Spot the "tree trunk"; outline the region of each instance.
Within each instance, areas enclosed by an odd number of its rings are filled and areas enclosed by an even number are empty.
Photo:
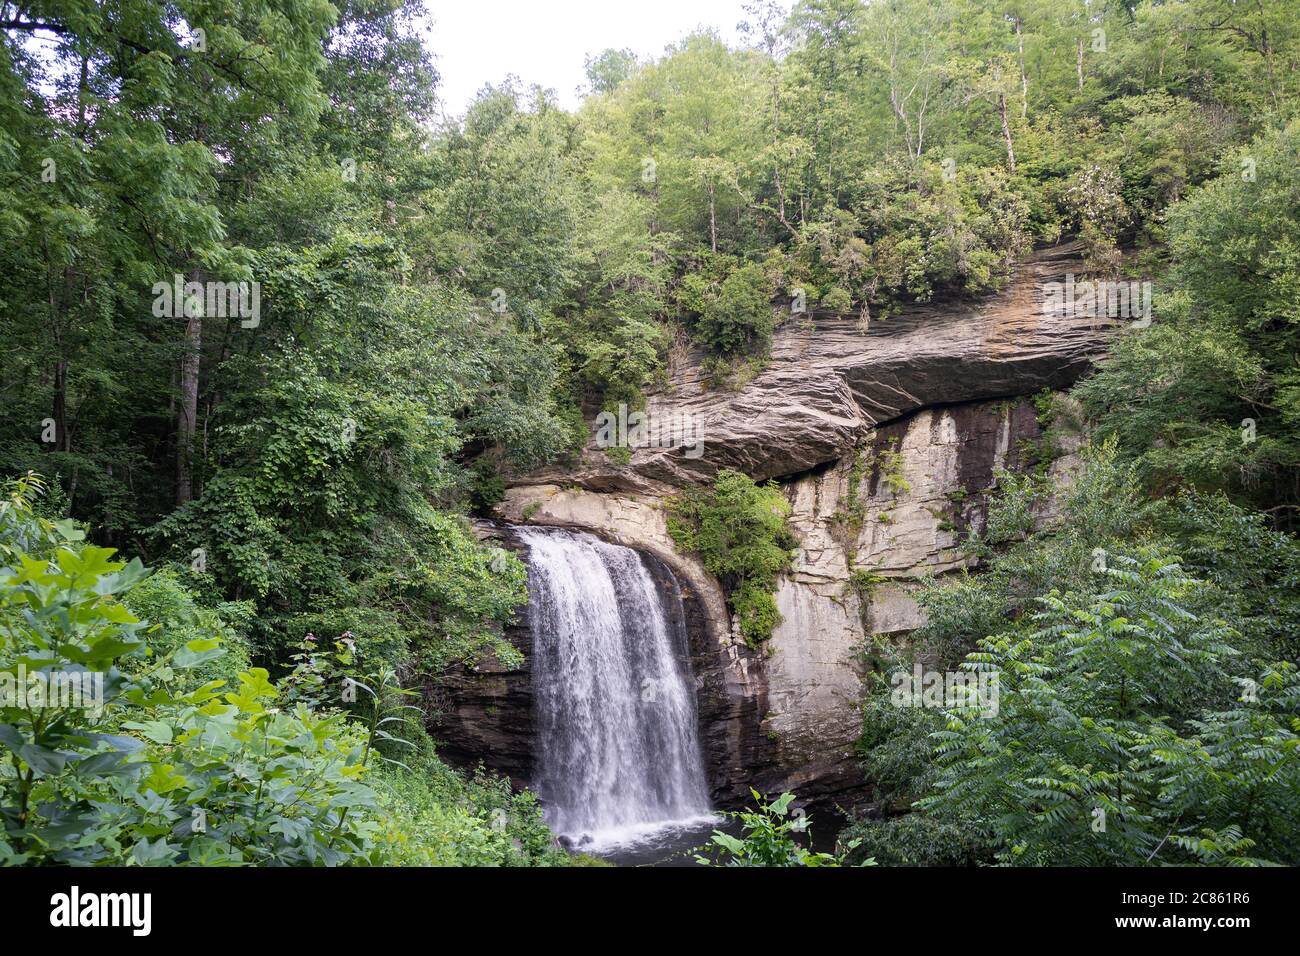
[[[61,301],[52,283],[49,289],[48,304],[55,356],[53,375],[52,417],[55,423],[55,433],[53,447],[55,451],[70,451],[70,437],[68,433],[67,392],[67,380],[69,364],[64,338],[64,317],[69,306],[71,284],[71,266],[63,270],[63,292]]]
[[[55,436],[54,449],[58,451],[70,451],[70,443],[68,431],[66,398],[67,394],[67,380],[68,364],[66,358],[61,354],[55,361],[54,378],[53,416],[56,431]]]
[[[781,176],[781,162],[779,156],[780,130],[780,105],[779,72],[773,72],[774,81],[772,88],[772,153],[774,164],[774,179],[778,200],[778,215],[781,222],[790,232],[794,233],[786,219],[786,198]]]
[[[1084,87],[1084,71],[1083,67],[1084,57],[1084,45],[1082,37],[1080,37],[1077,44],[1077,66],[1078,88],[1081,92]]]
[[[180,405],[177,421],[176,437],[177,441],[177,470],[176,503],[180,506],[193,498],[192,475],[192,455],[197,416],[202,322],[202,308],[198,308],[194,316],[185,315],[186,327],[180,366]],[[195,269],[191,274],[191,281],[198,281],[199,272]]]
[[[1016,171],[1016,164],[1011,131],[1008,119],[1007,101],[1005,92],[998,92],[998,105],[1002,129],[1006,145],[1008,169],[1013,176]]]
[[[1261,21],[1260,42],[1261,52],[1266,65],[1269,88],[1275,107],[1279,106],[1279,97],[1273,67],[1273,52],[1268,38],[1267,23],[1264,9],[1260,0],[1256,0],[1256,6]]]

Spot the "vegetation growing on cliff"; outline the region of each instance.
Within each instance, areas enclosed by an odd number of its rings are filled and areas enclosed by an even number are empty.
[[[768,638],[781,619],[774,597],[779,574],[790,568],[795,540],[786,523],[791,508],[783,493],[774,484],[760,485],[738,471],[722,470],[708,489],[690,488],[669,502],[668,529],[679,550],[699,557],[707,570],[723,584],[740,632],[749,645],[756,647]]]
[[[911,864],[975,861],[1041,865],[1140,865],[1152,863],[1294,863],[1300,820],[1288,795],[1300,784],[1300,717],[1292,619],[1300,606],[1300,546],[1225,498],[1188,492],[1170,500],[1148,500],[1135,465],[1121,460],[1112,443],[1100,448],[1066,496],[1060,522],[1034,532],[1023,520],[1047,488],[1042,482],[1014,484],[990,516],[991,533],[971,545],[987,562],[978,574],[932,585],[922,596],[929,620],[908,648],[899,648],[867,698],[861,752],[885,816],[862,820],[849,831],[874,851],[896,833],[906,830]],[[902,707],[889,673],[910,667],[915,654],[932,661],[935,672],[998,673],[994,706]]]
[[[1169,268],[1165,292],[1156,299],[1160,321],[1144,333],[1123,338],[1105,368],[1074,391],[1102,435],[1114,435],[1154,489],[1166,493],[1182,488],[1224,492],[1236,501],[1273,514],[1279,526],[1295,530],[1300,513],[1300,337],[1296,319],[1300,268],[1295,251],[1300,242],[1300,121],[1244,144],[1225,162],[1223,172],[1168,211]]]
[[[1296,195],[1300,129],[1294,122],[1242,146],[1219,175],[1172,206],[1168,215],[1169,270],[1154,326],[1122,335],[1109,362],[1073,390],[1093,452],[1082,477],[1064,491],[1064,514],[1044,529],[1034,519],[1052,488],[1043,476],[1009,481],[972,549],[986,562],[980,574],[931,587],[922,599],[930,618],[911,653],[932,654],[940,669],[996,670],[1002,677],[999,713],[991,718],[960,710],[897,709],[882,682],[869,693],[860,745],[885,813],[852,828],[873,849],[905,829],[913,849],[906,862],[953,862],[949,834],[960,829],[966,859],[1035,864],[1295,864],[1300,823],[1288,794],[1300,784],[1296,620],[1300,607],[1300,552],[1292,533],[1300,500],[1296,418],[1291,412],[1296,346],[1288,314],[1295,312],[1295,268],[1288,250],[1300,243]]]

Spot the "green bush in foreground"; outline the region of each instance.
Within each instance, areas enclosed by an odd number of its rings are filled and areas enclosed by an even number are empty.
[[[1234,635],[1222,622],[1187,610],[1192,593],[1203,586],[1167,560],[1110,556],[1108,591],[1088,601],[1052,593],[1044,598],[1031,628],[984,639],[963,667],[969,670],[996,670],[1001,676],[1000,710],[992,720],[963,709],[948,710],[946,727],[933,735],[940,768],[931,793],[917,804],[941,819],[974,819],[1004,863],[1118,865],[1203,862],[1242,865],[1296,862],[1296,837],[1300,824],[1293,797],[1300,788],[1300,685],[1294,664],[1276,663],[1234,690],[1222,663],[1237,652],[1227,643]]]
[[[1172,501],[1144,501],[1132,467],[1116,460],[1113,442],[1085,452],[1087,466],[1058,496],[1060,520],[1038,528],[1015,520],[1044,489],[1011,484],[994,504],[985,536],[974,544],[987,562],[981,574],[934,584],[920,594],[930,618],[891,668],[926,659],[934,670],[998,674],[996,707],[901,707],[889,698],[889,681],[877,679],[868,689],[860,749],[883,818],[861,819],[847,831],[884,862],[920,865],[996,862],[1019,865],[1295,865],[1300,825],[1294,795],[1300,788],[1300,687],[1286,624],[1294,615],[1295,544],[1221,497],[1182,496]]]
[[[848,845],[843,853],[831,854],[811,851],[797,841],[795,834],[808,834],[809,819],[801,812],[791,813],[794,793],[783,793],[777,800],[769,801],[756,791],[751,790],[757,809],[729,814],[741,822],[743,836],[739,837],[715,830],[709,846],[702,848],[695,858],[700,865],[735,867],[837,867],[842,865],[845,854],[856,848],[856,841]],[[866,859],[860,865],[874,865],[874,860]]]
[[[305,649],[293,674],[278,683],[262,668],[242,669],[233,681],[207,676],[223,657],[224,624],[186,602],[173,578],[152,587],[141,563],[113,560],[113,550],[86,545],[74,525],[41,519],[30,508],[40,482],[20,480],[0,506],[0,732],[0,865],[156,865],[523,864],[568,862],[554,846],[531,796],[513,797],[504,781],[463,781],[424,749],[394,732],[409,725],[403,693],[390,669],[361,674],[350,655]],[[84,679],[90,699],[38,691],[61,674]],[[170,624],[151,625],[132,613],[131,606],[165,608]],[[413,764],[392,755],[403,748],[417,752]],[[334,694],[348,708],[327,703]]]

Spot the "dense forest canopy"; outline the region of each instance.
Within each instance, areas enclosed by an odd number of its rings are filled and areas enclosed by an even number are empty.
[[[400,688],[450,663],[516,653],[499,635],[527,594],[521,562],[479,544],[466,518],[495,504],[510,478],[578,454],[595,413],[664,388],[669,350],[694,345],[707,355],[714,388],[740,388],[763,369],[781,303],[886,322],[899,306],[997,291],[1032,247],[1077,238],[1095,275],[1157,277],[1156,323],[1121,335],[1111,358],[1056,409],[1095,445],[1091,474],[1054,530],[1017,525],[972,541],[989,573],[933,589],[925,633],[949,662],[1030,671],[996,722],[957,726],[867,703],[863,754],[883,812],[859,824],[859,852],[898,862],[1300,862],[1295,662],[1300,560],[1293,535],[1300,498],[1300,13],[1286,0],[822,0],[748,6],[740,46],[698,31],[648,60],[623,50],[592,51],[582,107],[564,111],[551,92],[508,80],[482,90],[462,117],[439,121],[433,34],[418,0],[21,0],[0,12],[0,472],[17,480],[0,504],[0,662],[50,660],[49,627],[121,678],[121,695],[92,737],[3,708],[3,862],[345,862],[557,862],[533,803],[490,778],[461,779],[441,766]],[[263,771],[308,730],[316,743],[291,759],[326,782],[312,806],[279,808],[291,825],[216,841],[182,826],[192,794],[220,792],[234,818],[249,806],[248,778],[225,774],[219,749],[258,725],[267,699],[285,703],[263,741]],[[1126,821],[1123,841],[1071,852],[1071,818],[1052,809],[1086,794]],[[345,672],[385,680],[336,715],[311,683]],[[1011,524],[1043,487],[1014,485],[1002,513]],[[1258,698],[1224,710],[1222,687],[1256,680]],[[1096,646],[1087,630],[1123,619],[1125,642]],[[395,716],[417,757],[381,736],[376,721]],[[727,494],[753,502],[742,475],[727,473]],[[1115,556],[1102,576],[1087,571],[1094,549]],[[155,575],[118,563],[104,547],[144,561]],[[42,627],[19,623],[18,606],[44,614]],[[1105,725],[1105,748],[1078,728]],[[1032,759],[1014,741],[1040,733]]]

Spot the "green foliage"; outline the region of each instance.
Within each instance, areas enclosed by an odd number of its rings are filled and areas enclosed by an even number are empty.
[[[1204,584],[1168,599],[1204,622],[1219,622],[1238,653],[1214,665],[1231,679],[1288,678],[1272,662],[1295,659],[1299,563],[1292,538],[1300,505],[1300,368],[1296,318],[1300,25],[1286,4],[1234,4],[1230,0],[1091,5],[1087,23],[1105,29],[1105,55],[1084,46],[1075,0],[853,0],[754,5],[735,48],[710,32],[681,39],[660,58],[607,49],[587,63],[590,94],[575,115],[513,81],[485,89],[462,118],[435,123],[436,74],[419,3],[227,0],[180,11],[156,0],[24,7],[0,31],[0,470],[52,477],[43,499],[24,478],[0,506],[0,565],[17,600],[49,630],[59,615],[50,581],[74,572],[84,617],[56,644],[118,670],[111,706],[77,737],[77,716],[13,715],[14,755],[4,770],[7,854],[72,861],[550,861],[535,810],[492,795],[497,784],[445,780],[436,793],[420,788],[432,761],[410,712],[374,717],[391,703],[366,676],[431,671],[487,653],[514,660],[499,633],[525,596],[523,567],[513,557],[494,563],[464,519],[494,505],[519,473],[570,460],[585,443],[584,410],[630,404],[663,385],[669,350],[684,327],[706,351],[708,382],[741,389],[762,370],[774,335],[774,304],[802,295],[863,329],[912,303],[999,289],[1033,242],[1082,239],[1096,269],[1169,268],[1157,284],[1156,325],[1119,337],[1112,360],[1077,389],[1099,456],[1069,489],[998,474],[1001,497],[971,547],[985,572],[923,590],[929,620],[915,645],[956,666],[980,639],[1035,633],[1028,620],[1054,590],[1071,614],[1099,614],[1112,588],[1092,567],[1097,551],[1180,565]],[[780,491],[727,472],[673,504],[672,534],[724,583],[733,612],[750,643],[761,643],[779,620],[772,592],[793,547]],[[1281,859],[1287,822],[1271,812],[1243,819],[1234,794],[1183,814],[1155,860]],[[869,768],[891,813],[928,788],[934,765],[903,772],[933,717],[863,710]],[[306,635],[351,635],[349,673],[386,701],[283,707],[292,687],[270,676],[301,664]],[[1209,701],[1159,700],[1122,732],[1128,752],[1165,717],[1178,740],[1209,739],[1229,725],[1273,735],[1258,746],[1286,750],[1270,703],[1215,723]],[[263,314],[250,325],[240,315],[155,316],[152,284],[175,278],[259,282]],[[1172,744],[1189,777],[1212,794],[1233,774],[1263,772],[1225,741],[1208,770],[1196,750]],[[208,788],[228,814],[224,850],[183,829],[193,788]],[[955,861],[923,846],[952,821],[881,821],[908,849],[895,858]],[[15,661],[50,636],[1,609]],[[1171,783],[1133,798],[1154,821],[1179,798]],[[148,577],[111,559],[112,547],[139,553],[167,569]],[[321,778],[299,805],[289,800],[282,769]],[[509,809],[509,837],[485,828],[483,809]],[[905,492],[897,462],[878,460],[881,484]],[[1063,714],[1091,707],[1060,676]],[[218,762],[252,761],[248,779],[223,776]],[[861,523],[856,487],[841,527]],[[201,56],[186,28],[202,26],[208,48]],[[1049,529],[1042,517],[1056,499],[1064,517]],[[80,578],[105,581],[103,595],[85,593]],[[99,804],[123,808],[106,830]]]
[[[429,756],[423,755],[409,763],[411,768],[382,773],[376,785],[380,805],[389,815],[379,836],[385,865],[452,866],[570,866],[570,856],[558,847],[545,824],[535,796],[529,792],[512,794],[508,779],[477,774],[467,780]]]
[[[877,585],[888,582],[888,578],[864,568],[855,568],[849,577],[848,586],[864,598],[868,597]]]
[[[213,610],[202,606],[177,572],[163,569],[153,573],[131,589],[123,600],[134,616],[150,622],[149,647],[152,656],[163,658],[196,640],[219,639],[223,652],[221,656],[190,668],[194,679],[203,683],[219,679],[230,685],[237,683],[237,676],[251,665],[247,640],[226,623],[226,615],[240,610],[225,604]]]
[[[764,354],[770,345],[774,324],[774,315],[767,280],[761,267],[751,263],[730,268],[720,280],[711,279],[707,273],[691,273],[683,278],[682,303],[699,314],[692,322],[693,336],[721,356]]]
[[[917,804],[937,816],[978,820],[1004,862],[1044,865],[1064,862],[1121,865],[1182,861],[1177,840],[1232,825],[1247,834],[1224,862],[1294,862],[1294,835],[1299,821],[1286,794],[1294,791],[1300,771],[1300,741],[1294,711],[1300,689],[1294,665],[1282,664],[1259,675],[1258,691],[1228,693],[1222,659],[1236,652],[1226,643],[1234,633],[1220,621],[1202,619],[1184,606],[1197,583],[1168,561],[1112,556],[1109,591],[1088,603],[1048,594],[1030,629],[987,638],[967,659],[966,668],[1000,673],[1000,712],[992,720],[950,710],[946,729],[934,733],[940,768],[932,793]]]
[[[1295,660],[1300,657],[1300,541],[1269,527],[1267,516],[1239,507],[1222,496],[1207,497],[1189,493],[1180,496],[1155,517],[1158,527],[1177,542],[1185,568],[1215,586],[1219,613],[1231,620],[1239,636],[1236,646],[1258,666],[1273,660]]]
[[[857,750],[862,759],[864,771],[872,786],[874,802],[885,814],[905,813],[917,799],[925,795],[935,775],[931,734],[943,725],[935,711],[922,708],[902,708],[895,706],[888,692],[890,684],[878,671],[869,676],[862,712],[862,732],[857,742]],[[906,667],[902,654],[885,648],[883,662],[889,670]],[[880,821],[864,821],[874,826]]]
[[[894,495],[902,495],[910,492],[911,486],[902,472],[904,461],[901,452],[894,450],[881,450],[876,457],[876,463],[880,481]]]
[[[821,297],[821,307],[828,311],[836,313],[845,313],[849,311],[852,305],[852,298],[849,292],[839,286],[834,286]]]
[[[526,327],[538,329],[548,313],[559,305],[576,279],[577,264],[573,240],[580,221],[582,193],[575,176],[579,159],[572,134],[573,117],[556,108],[541,90],[522,91],[509,82],[480,93],[462,122],[447,129],[436,141],[429,171],[433,188],[417,197],[427,214],[409,223],[419,273],[426,276],[456,275],[471,295],[485,301],[501,288],[507,310]]]
[[[632,75],[637,63],[635,54],[629,50],[618,50],[610,48],[595,56],[588,56],[585,63],[586,73],[593,92],[600,93],[608,93],[615,89]]]
[[[1293,252],[1300,240],[1300,219],[1293,196],[1300,185],[1300,124],[1293,123],[1284,130],[1263,134],[1224,164],[1223,173],[1170,210],[1168,229],[1172,260],[1168,292],[1157,298],[1157,321],[1150,329],[1123,337],[1104,370],[1075,390],[1103,434],[1114,434],[1156,490],[1192,487],[1205,492],[1224,491],[1240,502],[1276,509],[1289,527],[1300,504],[1300,415],[1296,411],[1297,381],[1296,287],[1300,270]]]
[[[387,268],[389,251],[358,238],[312,256],[311,264],[296,257],[281,289],[310,307],[320,299],[357,301],[365,315],[332,314],[327,304],[314,310],[313,348],[293,345],[229,363],[239,387],[229,401],[230,419],[216,428],[211,445],[217,468],[199,495],[152,528],[157,545],[181,556],[204,547],[210,594],[255,601],[259,612],[255,637],[260,653],[274,657],[284,648],[272,632],[297,638],[310,629],[391,637],[390,662],[399,663],[408,646],[431,662],[468,657],[495,636],[485,622],[509,619],[523,595],[522,571],[512,564],[504,577],[489,570],[489,556],[458,517],[434,506],[471,482],[451,460],[468,438],[458,435],[454,411],[476,387],[491,387],[495,397],[479,405],[462,426],[475,441],[509,441],[523,462],[545,457],[563,444],[566,426],[549,417],[554,406],[530,392],[510,366],[539,364],[526,346],[503,330],[500,350],[470,345],[475,313],[462,295],[446,292],[412,294],[394,288],[386,301],[361,302],[361,278]],[[428,361],[421,358],[432,339],[445,342]]]
[[[140,0],[125,20],[95,4],[58,5],[6,28],[0,44],[0,78],[20,110],[6,110],[0,138],[6,208],[1,320],[8,348],[0,359],[6,414],[0,428],[0,468],[53,475],[69,514],[92,526],[98,543],[132,547],[185,569],[197,548],[206,553],[206,569],[180,572],[208,606],[236,616],[252,658],[271,669],[307,630],[359,633],[395,665],[416,655],[429,664],[469,658],[496,642],[495,628],[522,599],[522,569],[496,574],[461,518],[485,468],[504,475],[555,459],[575,447],[573,403],[563,392],[567,355],[540,337],[540,314],[567,300],[578,196],[536,161],[570,157],[558,111],[535,120],[506,97],[485,103],[471,132],[426,150],[435,74],[418,38],[419,4],[293,4],[291,10],[243,0],[206,11],[208,54],[195,56],[169,8]],[[151,313],[152,285],[175,277],[259,282],[261,311],[255,321],[218,313],[180,321]],[[490,195],[466,238],[481,254],[463,264],[426,258],[464,248],[447,221]],[[47,86],[28,37],[51,38],[49,67],[65,79]],[[490,152],[501,175],[475,191],[469,170]],[[506,315],[483,307],[498,284],[511,296]],[[182,355],[193,357],[194,372],[177,381]],[[45,156],[58,164],[53,180],[40,179]],[[432,281],[431,268],[445,268],[458,282]],[[48,417],[55,441],[39,440]]]
[[[1026,520],[1043,494],[1037,481],[1005,483],[988,521],[1002,533],[975,538],[974,549],[989,563],[983,573],[929,586],[920,596],[929,619],[906,646],[885,654],[886,665],[908,667],[918,658],[935,668],[998,673],[997,714],[975,709],[898,708],[879,677],[868,688],[859,748],[882,815],[857,822],[851,831],[872,848],[905,830],[915,847],[893,859],[920,863],[964,857],[1028,865],[1096,865],[1293,863],[1298,818],[1284,794],[1295,787],[1300,747],[1295,667],[1284,662],[1293,642],[1285,623],[1294,611],[1295,543],[1223,498],[1186,497],[1170,502],[1146,502],[1135,467],[1121,463],[1113,443],[1088,453],[1088,464],[1066,491],[1056,490],[1061,519],[1045,527]],[[924,838],[957,828],[965,840],[942,847]],[[1190,555],[1186,564],[1174,560],[1175,548]],[[919,820],[895,816],[911,808]]]
[[[834,526],[846,551],[850,568],[856,559],[856,542],[864,524],[866,509],[861,497],[862,481],[867,476],[868,454],[860,449],[855,454],[849,471],[846,492],[844,498],[845,504],[833,514]],[[865,594],[874,582],[867,580],[857,580],[856,575],[863,569],[857,569],[851,577],[850,584]]]
[[[853,864],[869,859],[882,866],[975,866],[991,861],[990,849],[971,828],[938,821],[918,813],[899,817],[859,821],[840,832],[840,843],[855,845],[844,861]]]
[[[10,761],[0,773],[0,812],[6,829],[0,855],[12,863],[66,854],[66,862],[80,857],[79,843],[94,839],[95,820],[86,791],[53,814],[46,809],[48,798],[86,778],[93,779],[122,763],[139,743],[102,733],[110,727],[92,716],[131,688],[117,663],[124,655],[143,648],[142,625],[120,602],[120,596],[146,575],[140,562],[113,562],[111,549],[43,541],[49,559],[32,556],[9,540],[11,557],[0,572],[0,670],[6,690],[0,703],[0,737]],[[54,680],[62,678],[75,693],[32,694],[29,675],[44,675],[34,686],[55,687]],[[22,524],[28,510],[20,494],[9,498],[7,523]],[[46,530],[38,525],[26,538],[40,538]]]
[[[727,587],[729,604],[747,643],[756,647],[768,638],[780,620],[774,596],[778,575],[790,567],[795,540],[786,523],[791,507],[779,489],[772,485],[760,485],[739,472],[724,470],[717,475],[710,489],[692,488],[670,501],[668,529],[679,550],[698,555],[707,569]]]
[[[669,270],[665,239],[648,228],[654,212],[646,199],[625,188],[592,186],[594,194],[580,222],[579,268],[581,274],[573,305],[556,325],[558,334],[569,347],[569,360],[584,393],[602,396],[605,407],[615,407],[622,401],[633,407],[641,405],[642,390],[658,380],[669,335],[659,318],[667,310]]]
[[[347,638],[328,656],[305,648],[291,677],[277,685],[263,668],[244,668],[228,683],[215,668],[230,632],[215,614],[198,607],[173,574],[152,581],[139,561],[114,561],[112,550],[81,544],[79,534],[33,515],[30,500],[36,481],[18,483],[0,510],[0,672],[7,690],[0,702],[0,742],[8,759],[0,766],[0,859],[9,864],[314,865],[452,862],[489,863],[562,862],[530,797],[512,797],[502,783],[482,780],[466,785],[424,752],[422,770],[441,777],[437,794],[420,789],[424,780],[392,753],[418,747],[397,734],[408,696],[386,664],[360,678],[343,675],[357,663]],[[49,682],[84,679],[85,699],[69,693],[33,695],[22,675],[43,674]],[[150,625],[129,608],[157,609],[162,619]],[[335,693],[342,704],[354,697],[353,715],[330,702]],[[504,807],[500,824],[491,813]]]
[[[768,800],[756,791],[750,790],[757,808],[731,814],[741,824],[742,836],[738,837],[719,831],[714,831],[710,846],[702,848],[695,858],[698,864],[709,866],[746,867],[836,867],[842,865],[843,856],[809,851],[794,835],[803,833],[807,839],[809,819],[801,813],[790,813],[795,794],[785,793],[775,800]],[[874,861],[867,860],[859,865],[874,865]],[[856,847],[855,843],[848,846],[848,851]]]
[[[585,436],[578,409],[637,404],[662,382],[668,346],[681,323],[710,351],[709,380],[738,389],[759,372],[773,332],[773,303],[802,289],[808,302],[878,320],[909,302],[996,289],[1034,240],[1076,230],[1106,259],[1118,241],[1157,244],[1170,234],[1177,287],[1161,310],[1214,313],[1213,327],[1149,332],[1096,379],[1088,408],[1129,409],[1106,422],[1159,485],[1190,482],[1260,503],[1294,492],[1289,259],[1294,132],[1279,133],[1294,100],[1295,19],[1255,9],[1229,11],[1220,0],[1092,12],[1108,36],[1107,54],[1072,63],[1078,11],[1062,0],[1006,11],[984,0],[821,3],[749,10],[742,48],[697,32],[648,61],[609,49],[588,62],[591,93],[575,116],[513,81],[485,89],[461,119],[431,124],[437,76],[419,40],[420,5],[226,2],[208,36],[214,56],[194,56],[165,5],[137,0],[125,26],[96,4],[61,4],[5,28],[0,66],[2,330],[0,468],[54,475],[70,513],[95,528],[101,544],[147,546],[150,558],[181,561],[200,546],[214,559],[199,588],[211,603],[253,601],[252,653],[268,664],[308,628],[374,634],[376,616],[388,615],[393,643],[452,660],[492,641],[470,615],[496,616],[505,595],[486,585],[473,596],[451,516],[495,501],[498,481],[573,454]],[[260,281],[265,316],[254,329],[229,316],[205,316],[198,330],[148,314],[151,283],[177,275]],[[1242,418],[1258,420],[1259,441],[1233,447]],[[176,370],[194,347],[198,369],[177,383]],[[1259,171],[1249,184],[1237,174],[1248,157]],[[55,420],[55,442],[38,439],[46,417]],[[42,181],[45,158],[63,173]],[[193,397],[192,423],[177,396]]]
[[[1106,32],[1106,50],[1061,57],[1079,44],[1079,10],[1063,0],[1046,0],[1007,11],[983,0],[902,0],[865,6],[841,0],[799,6],[786,17],[768,5],[754,5],[743,28],[750,47],[730,50],[709,32],[689,36],[657,60],[635,63],[613,50],[593,62],[592,89],[580,115],[596,179],[642,195],[651,203],[646,227],[677,254],[684,302],[723,281],[724,275],[698,276],[701,257],[728,257],[738,263],[776,263],[783,295],[799,287],[830,312],[846,313],[856,304],[862,319],[887,314],[901,302],[998,288],[1033,239],[1055,241],[1065,229],[1080,235],[1098,269],[1114,271],[1118,243],[1161,241],[1163,211],[1205,179],[1232,145],[1261,125],[1293,113],[1292,81],[1273,61],[1299,39],[1292,19],[1269,10],[1229,11],[1221,0],[1094,10],[1090,22]],[[723,350],[741,347],[729,307],[700,323],[701,340]],[[1271,36],[1264,53],[1247,39],[1258,29]],[[1170,34],[1183,44],[1175,53],[1163,39]]]

